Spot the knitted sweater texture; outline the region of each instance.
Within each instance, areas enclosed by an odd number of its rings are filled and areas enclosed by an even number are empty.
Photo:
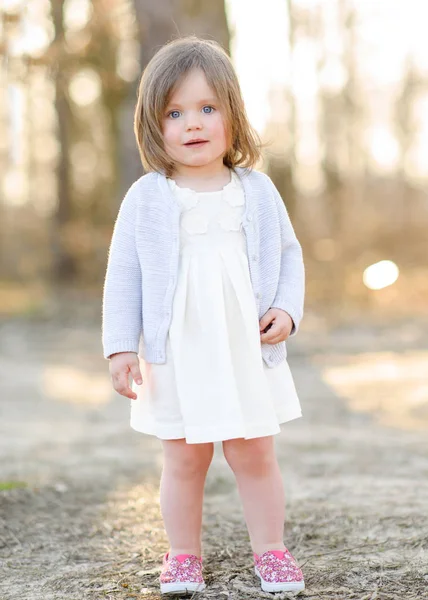
[[[173,300],[178,275],[179,253],[180,208],[163,173],[149,172],[132,184],[122,201],[116,220],[110,245],[103,294],[102,319],[102,340],[104,357],[108,359],[112,354],[126,351],[139,352],[147,362],[162,364],[166,359],[166,339],[171,321]],[[261,172],[238,167],[234,169],[243,185],[246,206],[243,221],[251,281],[259,319],[272,307],[283,309],[293,318],[292,336],[296,334],[303,315],[305,284],[304,266],[301,246],[297,239],[281,196],[269,177]],[[274,367],[287,356],[286,341],[275,344],[261,344],[262,357],[268,366]]]

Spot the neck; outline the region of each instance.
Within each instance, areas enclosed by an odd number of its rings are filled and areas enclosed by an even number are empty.
[[[201,191],[208,191],[212,188],[213,189],[220,188],[229,183],[231,177],[229,168],[223,164],[219,166],[187,167],[180,166],[173,171],[171,178],[175,180],[177,184],[183,187],[187,186],[201,189]]]
[[[213,180],[217,178],[220,178],[229,172],[229,170],[223,162],[223,157],[218,157],[220,158],[208,164],[197,166],[190,166],[178,163],[176,163],[171,177],[180,177],[197,180],[198,179]]]

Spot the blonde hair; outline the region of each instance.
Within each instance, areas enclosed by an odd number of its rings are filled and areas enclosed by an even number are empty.
[[[201,39],[192,35],[172,40],[164,45],[151,59],[144,70],[140,82],[134,118],[134,130],[143,166],[146,171],[163,172],[170,177],[174,169],[174,161],[165,151],[163,142],[162,125],[165,110],[174,87],[192,70],[201,69],[204,73],[208,83],[218,97],[225,121],[228,143],[227,150],[222,162],[230,168],[240,166],[250,169],[254,167],[261,155],[262,144],[257,133],[250,124],[246,112],[238,79],[230,58],[224,49],[216,41]]]

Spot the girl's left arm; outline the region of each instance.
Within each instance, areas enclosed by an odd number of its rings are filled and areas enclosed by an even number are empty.
[[[304,306],[305,284],[305,275],[302,248],[296,236],[283,200],[272,181],[273,194],[277,207],[281,231],[281,261],[279,282],[276,295],[270,308],[278,308],[287,312],[291,317],[293,321],[293,326],[289,336],[295,335],[299,328],[300,322],[303,316]]]

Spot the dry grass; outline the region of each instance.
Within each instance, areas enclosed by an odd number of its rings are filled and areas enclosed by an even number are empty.
[[[9,516],[1,534],[3,569],[2,600],[18,598],[32,600],[46,599],[111,598],[122,600],[133,598],[159,599],[158,580],[161,557],[167,545],[158,507],[156,484],[148,484],[117,490],[101,505],[91,489],[76,488],[60,492],[47,487],[42,490],[18,489],[7,492],[3,497],[3,512]],[[347,598],[398,600],[427,598],[428,566],[426,555],[428,530],[425,520],[368,515],[352,511],[348,514],[338,511],[332,506],[327,513],[307,503],[303,506],[291,505],[288,510],[294,517],[287,522],[288,544],[304,570],[307,590],[299,597],[311,599],[340,600]],[[263,593],[253,572],[248,539],[241,516],[236,508],[226,516],[227,504],[236,507],[236,495],[232,488],[219,502],[215,496],[208,498],[205,507],[204,548],[204,566],[207,589],[196,596],[200,599],[241,598],[287,598],[291,595]],[[372,540],[373,531],[384,531],[382,539]]]
[[[83,330],[71,337],[43,329],[43,337],[39,330],[3,330],[4,350],[0,352],[0,387],[7,417],[0,426],[0,452],[4,482],[26,482],[26,488],[6,484],[0,492],[0,600],[99,600],[159,599],[158,580],[162,555],[168,547],[158,505],[158,482],[160,467],[160,448],[155,440],[130,431],[126,403],[117,396],[104,402],[68,402],[66,395],[45,394],[39,386],[46,385],[45,369],[66,364],[82,370],[82,382],[89,371],[95,378],[106,374],[106,364],[98,356],[97,331]],[[284,478],[287,500],[286,543],[304,570],[306,590],[298,597],[313,600],[428,600],[428,522],[426,509],[428,494],[428,471],[426,431],[408,431],[386,427],[377,420],[374,407],[364,413],[354,412],[346,400],[335,395],[322,378],[319,363],[312,358],[310,347],[301,346],[291,362],[305,417],[286,425],[277,440],[278,455]],[[233,477],[218,448],[207,479],[203,534],[206,589],[197,599],[288,598],[287,594],[262,593],[253,570],[251,550]]]

